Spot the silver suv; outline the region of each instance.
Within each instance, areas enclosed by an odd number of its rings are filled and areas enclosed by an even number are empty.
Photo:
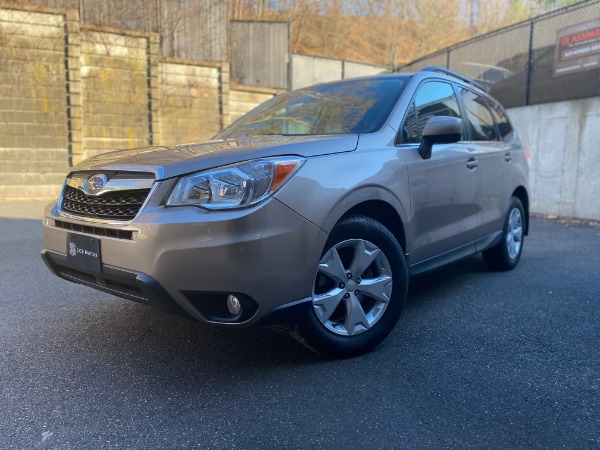
[[[416,74],[392,74],[323,84],[278,95],[235,122],[209,142],[171,147],[151,147],[103,154],[84,161],[68,174],[61,197],[45,209],[43,259],[57,276],[202,322],[230,327],[265,325],[284,327],[301,342],[319,352],[340,357],[362,354],[378,345],[397,323],[406,297],[409,278],[479,252],[492,270],[508,270],[518,265],[528,227],[528,159],[502,107],[471,80],[441,68],[429,67]]]

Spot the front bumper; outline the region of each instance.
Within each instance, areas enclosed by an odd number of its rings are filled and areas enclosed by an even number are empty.
[[[310,299],[317,267],[327,236],[322,230],[277,200],[271,199],[249,210],[207,212],[194,207],[165,208],[160,203],[162,189],[158,189],[138,216],[128,224],[98,224],[59,215],[56,205],[48,205],[44,215],[44,244],[43,259],[56,275],[118,296],[143,303],[202,322],[238,326],[284,321],[283,312],[286,306],[296,308]],[[100,274],[68,266],[66,254],[68,230],[99,237],[102,263]],[[245,313],[235,318],[223,314],[224,300],[231,293],[241,299]],[[103,237],[98,234],[106,230],[120,230],[107,232]]]

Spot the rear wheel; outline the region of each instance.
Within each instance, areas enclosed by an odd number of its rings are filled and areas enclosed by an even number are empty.
[[[525,226],[525,215],[522,203],[518,198],[512,197],[504,225],[501,240],[498,244],[490,249],[483,252],[483,257],[486,264],[492,270],[504,271],[513,269],[518,263],[520,259],[523,247]]]
[[[393,234],[379,222],[365,216],[352,216],[343,220],[333,229],[321,258],[313,288],[312,305],[306,317],[298,325],[298,331],[293,334],[299,341],[318,352],[337,357],[348,357],[368,352],[382,341],[390,332],[398,320],[405,300],[408,281],[408,272],[403,252]]]

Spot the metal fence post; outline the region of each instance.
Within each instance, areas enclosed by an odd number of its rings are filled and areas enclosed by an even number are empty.
[[[528,52],[527,73],[526,84],[525,105],[530,105],[531,76],[532,72],[533,56],[533,48],[534,26],[535,22],[531,19],[530,26],[529,47]]]

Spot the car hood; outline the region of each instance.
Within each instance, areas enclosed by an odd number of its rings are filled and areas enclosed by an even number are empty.
[[[243,161],[257,158],[287,155],[295,155],[307,157],[352,151],[357,147],[358,135],[300,136],[262,136],[237,139],[215,140],[204,143],[182,145],[173,147],[165,147],[155,146],[116,151],[99,155],[88,159],[73,168],[73,172],[79,171],[112,170],[153,172],[158,180]]]

